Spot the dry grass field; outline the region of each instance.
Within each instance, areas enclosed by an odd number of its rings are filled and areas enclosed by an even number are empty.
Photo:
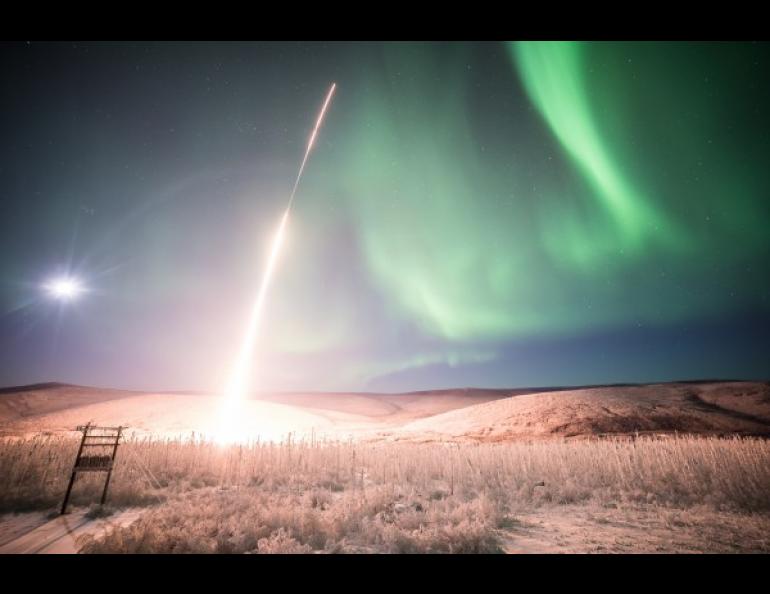
[[[495,443],[422,443],[291,440],[224,446],[194,439],[132,439],[120,448],[110,493],[110,508],[145,507],[138,520],[98,538],[85,536],[80,543],[83,552],[299,552],[398,552],[453,553],[561,551],[676,552],[770,552],[770,442],[762,439],[678,436]],[[31,438],[4,438],[0,443],[0,511],[53,510],[60,504],[78,442],[70,437],[40,436]],[[76,483],[72,503],[83,506],[98,500],[97,478],[86,475]],[[110,512],[94,508],[94,514]]]
[[[129,437],[119,450],[107,507],[97,507],[103,475],[83,474],[77,479],[71,504],[80,516],[61,525],[80,526],[81,518],[96,517],[110,529],[92,531],[84,524],[62,549],[105,552],[770,552],[770,384],[759,382],[684,382],[665,384],[529,390],[442,390],[404,394],[265,394],[244,401],[239,415],[253,439],[228,447],[208,440],[222,398],[212,394],[140,393],[52,384],[0,390],[0,550],[18,533],[32,543],[31,527],[52,535],[52,519],[61,502],[78,445],[77,424],[130,425]]]

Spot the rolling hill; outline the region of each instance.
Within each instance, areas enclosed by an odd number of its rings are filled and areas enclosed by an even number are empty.
[[[347,437],[425,441],[448,440],[499,441],[676,432],[715,435],[770,435],[770,383],[736,382],[684,382],[659,384],[499,390],[465,388],[396,394],[351,393],[288,393],[260,394],[243,402],[239,417],[243,424],[242,433],[263,439],[281,439],[288,434],[325,436],[334,439]],[[86,422],[129,425],[129,431],[139,435],[185,436],[192,433],[210,435],[216,432],[221,396],[196,393],[144,393],[50,383],[0,389],[0,435],[25,435],[39,432],[62,433]]]

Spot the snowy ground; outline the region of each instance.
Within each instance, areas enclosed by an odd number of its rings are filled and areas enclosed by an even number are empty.
[[[90,519],[86,517],[87,509],[77,509],[68,514],[49,517],[40,512],[16,514],[8,514],[0,517],[0,554],[69,554],[78,552],[77,539],[87,533],[97,537],[118,526],[127,526],[137,519],[143,510],[133,509],[126,509],[107,517]]]
[[[570,505],[535,509],[518,514],[499,530],[504,552],[510,554],[567,553],[770,553],[770,517],[708,510],[667,510],[659,508],[615,509],[592,506]],[[128,526],[140,516],[141,510],[126,510],[105,518],[89,519],[85,517],[86,510],[80,509],[70,514],[49,519],[40,512],[0,516],[0,554],[69,554],[79,552],[78,537],[89,534],[97,538],[117,526]]]
[[[755,382],[717,382],[656,384],[639,386],[610,386],[552,391],[459,389],[401,394],[346,394],[324,393],[266,394],[239,403],[237,435],[242,439],[281,440],[291,433],[295,437],[316,437],[443,441],[447,440],[498,441],[647,433],[680,433],[714,435],[770,435],[770,384]],[[126,392],[49,384],[34,389],[0,390],[0,436],[67,432],[88,421],[100,424],[130,426],[129,434],[184,438],[193,434],[213,436],[220,432],[222,397],[218,395]]]
[[[516,515],[512,525],[506,529],[503,549],[510,554],[547,553],[770,553],[770,518],[766,515],[729,513],[704,509],[674,510],[657,507],[632,509],[606,508],[591,506],[571,505],[536,509]]]

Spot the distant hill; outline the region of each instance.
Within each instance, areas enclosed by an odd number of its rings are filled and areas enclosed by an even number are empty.
[[[648,433],[685,433],[719,435],[733,434],[770,436],[770,384],[757,382],[679,382],[662,384],[597,387],[519,395],[440,414],[408,423],[399,432],[403,437],[415,439],[459,438],[486,441]]]
[[[357,437],[370,439],[496,441],[679,432],[714,435],[749,435],[770,436],[770,384],[761,382],[721,381],[701,381],[640,385],[622,385],[561,388],[487,389],[465,388],[395,394],[306,392],[263,394],[245,401],[239,417],[249,435],[278,440],[290,432],[299,437],[312,433],[333,438]],[[112,425],[123,424],[140,434],[174,435],[211,434],[222,403],[222,396],[200,393],[136,392],[51,383],[0,389],[0,435],[20,435],[41,432],[66,432],[87,421]]]

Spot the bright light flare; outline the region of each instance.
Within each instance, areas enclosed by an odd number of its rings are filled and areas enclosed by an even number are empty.
[[[45,286],[46,289],[51,296],[59,300],[68,301],[73,299],[83,292],[84,289],[78,280],[73,278],[60,278],[52,281]]]

